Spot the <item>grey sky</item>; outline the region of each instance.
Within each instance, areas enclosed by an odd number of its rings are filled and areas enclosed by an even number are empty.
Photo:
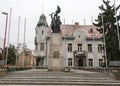
[[[102,4],[102,0],[0,0],[0,36],[2,38],[4,37],[5,21],[5,15],[2,15],[1,13],[4,11],[9,13],[11,7],[12,9],[11,23],[10,38],[10,43],[15,44],[16,44],[17,40],[17,35],[18,23],[18,19],[19,15],[21,17],[20,28],[20,38],[19,42],[22,43],[23,43],[23,38],[24,20],[25,16],[27,20],[26,27],[26,42],[28,46],[28,48],[34,49],[34,44],[35,28],[38,22],[40,16],[43,12],[46,15],[48,24],[50,25],[50,21],[51,21],[49,14],[53,12],[57,9],[57,5],[59,5],[61,9],[61,13],[60,14],[62,23],[65,18],[65,23],[68,24],[74,24],[74,22],[78,22],[83,25],[84,23],[84,19],[86,19],[86,24],[91,24],[91,17],[93,17],[93,20],[97,18],[97,16],[100,11],[98,7],[99,6]],[[120,4],[120,0],[116,0],[116,5]],[[113,4],[113,0],[111,0],[111,4]]]

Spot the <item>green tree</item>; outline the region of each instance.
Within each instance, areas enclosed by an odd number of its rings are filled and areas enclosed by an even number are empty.
[[[14,65],[15,65],[16,57],[16,50],[14,45],[10,45],[8,48],[8,57],[7,64]],[[7,47],[5,50],[5,54],[6,56]]]
[[[100,27],[98,30],[100,33],[103,33],[103,30],[104,28],[105,34],[104,32],[106,40],[105,41],[106,45],[106,49],[107,57],[108,61],[111,61],[120,60],[120,56],[119,58],[120,54],[118,40],[117,31],[117,27],[115,23],[116,23],[116,18],[114,17],[116,17],[114,5],[110,5],[110,1],[108,0],[107,1],[103,0],[103,4],[100,6],[99,7],[100,11],[101,9],[101,13],[99,13],[98,17],[95,21],[97,22],[93,23],[94,25]],[[120,5],[116,7],[116,11],[118,11],[120,7]],[[103,21],[104,27],[103,29],[102,27],[102,18],[103,16]],[[118,22],[120,19],[120,15],[117,15]]]

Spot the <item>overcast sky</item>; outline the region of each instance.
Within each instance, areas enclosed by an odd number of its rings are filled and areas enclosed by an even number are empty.
[[[61,15],[61,21],[63,22],[65,18],[65,23],[68,24],[74,24],[74,22],[79,22],[80,25],[83,25],[84,23],[84,18],[86,21],[86,25],[90,25],[91,23],[91,17],[93,17],[93,20],[97,18],[97,16],[100,11],[98,7],[99,6],[102,4],[102,0],[0,0],[0,37],[3,38],[4,38],[5,20],[6,16],[1,13],[4,12],[8,12],[10,15],[10,8],[12,8],[11,22],[10,33],[10,39],[9,39],[11,44],[16,44],[17,40],[18,21],[18,19],[19,15],[21,17],[20,24],[20,32],[19,43],[23,43],[23,38],[24,22],[25,16],[27,20],[26,27],[26,43],[30,49],[34,49],[34,42],[35,32],[35,28],[38,22],[39,18],[42,13],[44,13],[47,19],[48,24],[50,25],[51,18],[50,18],[49,14],[56,11],[58,5],[60,6],[61,10],[60,17]],[[120,0],[116,0],[116,5],[120,4]],[[111,0],[111,4],[113,4],[113,0]]]

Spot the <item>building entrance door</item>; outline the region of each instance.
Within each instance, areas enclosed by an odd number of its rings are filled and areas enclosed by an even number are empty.
[[[79,59],[78,61],[78,65],[79,67],[83,67],[83,59]]]
[[[36,66],[43,66],[43,58],[37,58],[36,61]]]

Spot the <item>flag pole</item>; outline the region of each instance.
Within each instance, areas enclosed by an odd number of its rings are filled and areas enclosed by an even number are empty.
[[[25,17],[24,24],[24,35],[23,48],[23,54],[22,63],[22,67],[24,67],[24,63],[25,53],[25,40],[26,28],[26,19]]]
[[[17,40],[17,45],[16,58],[16,67],[18,64],[18,49],[19,37],[20,25],[20,17],[19,15],[18,23],[18,27]]]
[[[117,16],[116,5],[116,4],[115,0],[114,1],[114,6],[116,18],[117,30],[118,40],[119,48],[119,52],[120,50],[120,40],[119,29]]]

